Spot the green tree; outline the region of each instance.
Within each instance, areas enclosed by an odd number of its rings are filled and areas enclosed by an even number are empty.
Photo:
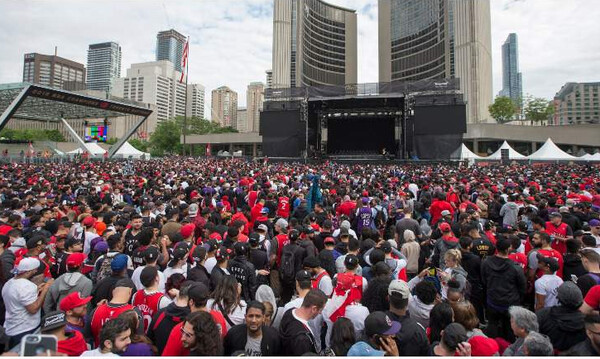
[[[119,138],[109,138],[108,140],[107,138],[106,144],[111,145],[112,145],[116,144],[119,140]]]
[[[61,132],[57,130],[37,129],[24,129],[20,130],[14,129],[3,129],[0,133],[0,137],[11,140],[28,141],[44,141],[65,142],[65,139]]]
[[[182,127],[178,125],[177,121],[170,120],[160,122],[150,137],[151,153],[154,156],[163,156],[167,154],[174,154],[181,153],[180,135],[182,131]]]
[[[147,141],[143,141],[139,139],[130,139],[128,142],[135,148],[140,151],[147,152],[147,151],[149,144]]]
[[[549,101],[543,98],[537,98],[530,96],[528,96],[524,108],[525,116],[527,120],[531,121],[531,124],[538,122],[542,124],[550,118],[554,113],[554,107],[551,101]]]
[[[517,107],[514,103],[511,98],[503,96],[498,96],[495,100],[493,104],[489,106],[489,110],[490,114],[497,122],[501,124],[509,122],[514,119],[514,118],[517,113]]]

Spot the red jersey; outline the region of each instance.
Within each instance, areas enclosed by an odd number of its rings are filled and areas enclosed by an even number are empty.
[[[557,250],[553,249],[539,249],[537,253],[542,255],[545,257],[549,257],[556,258],[558,261],[559,265],[559,269],[556,274],[558,276],[562,279],[563,273],[563,256]],[[538,269],[536,272],[536,279],[541,277],[544,274],[542,270]]]
[[[287,197],[280,197],[278,203],[277,216],[281,217],[286,219],[289,218],[290,212],[290,207],[289,198]]]
[[[516,252],[518,253],[510,253],[508,256],[508,258],[512,260],[518,264],[524,271],[527,266],[527,258],[524,253],[520,253]]]
[[[289,239],[287,235],[285,234],[280,234],[275,237],[278,243],[277,256],[277,264],[280,265],[282,252],[283,248],[285,245],[289,244]]]
[[[248,194],[248,205],[251,209],[255,205],[258,198],[258,191],[250,191]]]
[[[556,236],[565,237],[568,235],[568,231],[569,227],[566,223],[562,222],[558,227],[550,222],[546,222],[546,232],[551,236]],[[553,249],[557,250],[560,254],[564,255],[566,252],[566,241],[556,239],[552,241],[551,245]]]
[[[160,292],[146,293],[144,289],[138,291],[134,294],[133,301],[133,305],[138,308],[141,313],[143,319],[144,325],[144,332],[148,332],[147,331],[152,321],[152,319],[155,313],[158,312],[161,299],[164,297],[164,294]]]
[[[134,307],[128,303],[124,304],[116,304],[109,303],[99,306],[94,312],[90,323],[90,327],[93,338],[94,338],[95,346],[98,347],[99,343],[99,336],[101,329],[106,322],[117,317],[122,313],[128,310],[134,309]]]

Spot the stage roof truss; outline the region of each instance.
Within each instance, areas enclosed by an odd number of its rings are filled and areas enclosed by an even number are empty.
[[[76,142],[85,150],[84,142],[68,125],[67,121],[77,119],[114,118],[129,115],[141,117],[141,119],[132,126],[124,137],[119,140],[110,150],[109,157],[115,154],[120,148],[135,132],[152,113],[150,109],[120,100],[103,99],[44,86],[26,83],[0,85],[0,132],[12,118],[35,121],[62,122]]]

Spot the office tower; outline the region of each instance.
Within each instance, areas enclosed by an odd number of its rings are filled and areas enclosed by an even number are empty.
[[[250,132],[252,131],[249,131],[247,125],[248,127],[247,115],[248,113],[246,108],[238,108],[237,111],[237,122],[235,127],[234,127],[238,132],[243,133]]]
[[[205,95],[205,86],[198,84],[188,84],[188,92],[187,107],[188,105],[187,114],[188,117],[195,117],[200,119],[204,119]]]
[[[38,84],[55,88],[64,89],[64,85],[68,83],[75,84],[75,87],[82,89],[85,88],[86,72],[84,65],[55,55],[44,55],[37,53],[29,53],[24,55],[23,82]]]
[[[271,70],[267,70],[266,73],[266,88],[272,88],[273,80],[273,71]]]
[[[272,64],[273,88],[284,88],[310,86],[337,85],[353,84],[357,82],[357,16],[355,11],[332,5],[320,0],[275,0],[274,6],[273,29],[273,59]]]
[[[600,82],[590,83],[578,83],[570,82],[565,84],[555,96],[554,99],[555,112],[551,124],[556,125],[585,124],[600,124]]]
[[[104,42],[106,43],[91,44],[88,49],[87,68],[87,89],[109,92],[113,85],[116,79],[120,78],[121,72],[121,48],[118,43],[112,42]]]
[[[222,86],[212,91],[211,102],[211,118],[213,122],[219,123],[222,127],[226,127],[230,126],[236,129],[237,125],[237,93],[226,86]]]
[[[467,123],[491,122],[488,107],[492,102],[492,74],[490,0],[379,0],[379,82],[402,81],[415,81],[427,79],[459,78],[461,90],[467,103]]]
[[[260,82],[253,82],[248,86],[247,91],[247,107],[246,105],[247,113],[247,120],[245,128],[246,132],[259,132],[259,127],[260,113],[263,109],[264,95],[264,84]],[[238,117],[238,123],[240,120]]]
[[[156,59],[157,61],[166,60],[170,61],[174,66],[176,71],[182,72],[182,59],[184,47],[187,40],[185,36],[173,29],[165,31],[162,31],[157,34]]]
[[[185,115],[186,87],[185,83],[179,83],[181,73],[175,70],[174,64],[169,61],[164,60],[160,61],[132,64],[128,70],[125,78],[120,78],[116,80],[112,93],[115,96],[137,101],[156,105],[157,109],[157,120],[162,121]]]
[[[505,96],[511,98],[515,104],[521,108],[523,95],[522,92],[522,75],[519,71],[518,50],[518,39],[517,34],[511,32],[502,47],[502,54],[503,84],[503,88],[500,93],[501,96]]]

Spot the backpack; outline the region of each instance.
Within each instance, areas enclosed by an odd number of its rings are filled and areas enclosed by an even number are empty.
[[[386,225],[385,214],[382,206],[377,206],[375,207],[376,209],[375,224],[378,229],[381,229],[385,227]]]
[[[292,245],[287,248],[283,249],[280,268],[280,275],[282,282],[291,283],[295,281],[296,270],[295,265],[296,245]]]
[[[96,283],[100,282],[103,279],[111,276],[112,272],[111,264],[116,255],[117,254],[114,254],[110,256],[107,254],[102,261],[96,277]]]

